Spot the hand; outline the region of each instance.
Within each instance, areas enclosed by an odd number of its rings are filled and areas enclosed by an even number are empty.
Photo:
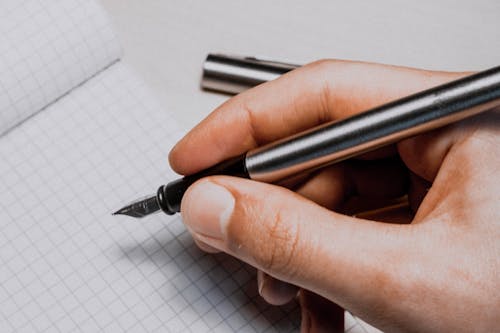
[[[375,326],[387,331],[446,332],[495,331],[500,317],[500,112],[493,110],[475,117],[407,140],[356,159],[337,164],[290,183],[285,187],[225,176],[208,177],[191,186],[183,199],[181,209],[184,222],[201,248],[210,251],[224,251],[260,269],[259,292],[269,303],[280,304],[288,301],[300,291],[303,331],[329,331],[342,328],[342,307]],[[232,98],[212,113],[177,144],[170,154],[170,164],[180,174],[190,174],[253,148],[325,122],[346,117],[411,93],[461,77],[466,73],[435,72],[362,63],[336,61],[330,60],[310,64]],[[411,224],[390,224],[339,214],[343,204],[354,196],[388,198],[400,197],[407,193],[412,211]]]

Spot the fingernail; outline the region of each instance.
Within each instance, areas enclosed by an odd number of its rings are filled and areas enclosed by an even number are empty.
[[[211,246],[203,240],[201,239],[199,234],[194,232],[188,225],[184,225],[186,226],[186,228],[193,237],[193,239],[195,243],[198,247],[200,249],[203,251],[210,253],[215,253],[220,252],[220,249],[214,248],[216,247]]]
[[[297,295],[298,289],[297,287],[293,285],[273,278],[262,271],[258,270],[257,276],[258,286],[258,291],[261,296],[270,304],[275,305],[282,305],[287,303],[293,299]]]
[[[186,193],[181,210],[184,221],[194,233],[198,234],[199,238],[205,242],[206,237],[218,240],[223,240],[225,235],[225,231],[234,207],[235,201],[233,196],[226,188],[209,181],[205,181],[196,184]]]
[[[194,234],[194,239],[195,243],[202,251],[210,253],[216,253],[220,252],[220,250],[210,245],[204,241],[205,240],[200,239],[199,234]]]
[[[264,272],[263,272],[260,270],[258,270],[257,273],[258,290],[259,296],[260,294],[263,298],[264,297],[263,292],[264,285],[265,281]]]

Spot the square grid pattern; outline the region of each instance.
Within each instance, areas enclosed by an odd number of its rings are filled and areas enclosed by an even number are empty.
[[[0,227],[0,326],[4,332],[13,331],[85,331],[158,331],[275,332],[295,331],[299,324],[298,308],[294,303],[284,307],[269,307],[257,296],[253,269],[223,255],[207,255],[198,250],[178,218],[160,214],[139,221],[109,215],[125,202],[144,193],[144,189],[154,190],[160,180],[172,179],[174,175],[167,169],[166,156],[171,144],[181,135],[171,116],[158,107],[142,84],[119,62],[1,138],[0,145]]]
[[[3,0],[0,3],[0,134],[44,107],[119,58],[120,52],[119,44],[105,14],[94,1],[81,0]]]
[[[144,331],[197,332],[279,332],[298,331],[300,311],[295,303],[282,307],[270,307],[257,295],[254,269],[224,255],[205,255],[197,249],[178,217],[167,217],[161,214],[139,221],[109,215],[123,203],[156,188],[159,181],[176,177],[166,166],[166,156],[172,143],[180,137],[181,132],[170,115],[159,107],[143,85],[120,63],[114,64],[99,74],[95,74],[115,61],[119,55],[119,47],[103,13],[94,2],[82,0],[2,0],[0,15],[0,134],[40,110],[45,109],[0,138],[0,328],[2,332]],[[365,332],[370,327],[346,313],[346,329],[350,332]]]

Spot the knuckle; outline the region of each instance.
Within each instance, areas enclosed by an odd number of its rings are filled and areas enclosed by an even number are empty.
[[[250,133],[250,138],[254,141],[250,144],[253,146],[257,146],[261,145],[261,140],[257,124],[258,123],[255,118],[255,110],[251,99],[246,98],[241,100],[240,108],[244,114],[246,119],[247,129],[248,133]]]
[[[299,243],[299,224],[295,223],[285,218],[282,213],[278,211],[268,223],[263,223],[264,227],[262,241],[261,251],[257,251],[256,261],[264,270],[276,272],[285,272],[288,276],[293,275],[297,267],[298,260],[297,255],[297,251]]]
[[[312,62],[307,65],[307,67],[311,68],[313,70],[324,71],[330,69],[335,61],[330,59],[321,59]]]
[[[336,82],[334,73],[338,70],[339,62],[331,59],[322,59],[309,64],[309,68],[311,75],[314,79],[316,86],[316,92],[319,100],[318,119],[318,123],[322,123],[333,120],[335,118],[333,112],[335,109],[336,102],[335,100]]]
[[[342,68],[351,63],[332,59],[322,59],[310,63],[304,66],[310,72],[312,77],[317,78],[323,84],[329,83],[330,84],[334,83],[334,79]]]

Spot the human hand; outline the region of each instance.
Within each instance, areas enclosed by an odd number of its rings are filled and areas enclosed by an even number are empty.
[[[330,331],[342,328],[343,308],[381,329],[389,331],[486,331],[494,331],[500,317],[500,214],[498,210],[500,182],[500,111],[492,110],[483,114],[376,151],[357,159],[339,163],[287,184],[289,188],[226,176],[214,176],[198,181],[185,194],[181,207],[184,222],[201,248],[210,251],[224,251],[259,269],[259,293],[271,303],[282,304],[296,296],[299,287],[303,331]],[[180,174],[190,174],[253,148],[331,120],[341,119],[411,93],[461,77],[466,73],[433,72],[371,64],[329,60],[310,64],[232,98],[212,113],[176,145],[170,154],[170,164]],[[352,217],[337,212],[352,196],[392,198],[407,194],[413,212],[410,225],[390,224]]]

